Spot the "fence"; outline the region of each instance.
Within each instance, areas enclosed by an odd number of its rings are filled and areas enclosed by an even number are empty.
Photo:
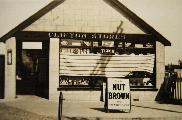
[[[167,96],[168,100],[166,101],[170,101],[172,103],[178,103],[182,104],[182,77],[178,77],[176,73],[173,73],[171,74],[165,78],[165,82],[164,80],[165,86],[165,92]]]
[[[177,78],[175,81],[175,85],[173,89],[171,89],[171,90],[173,94],[173,96],[171,96],[171,99],[182,101],[182,78]]]

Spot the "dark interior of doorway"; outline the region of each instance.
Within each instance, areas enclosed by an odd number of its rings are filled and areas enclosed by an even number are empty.
[[[17,63],[16,72],[17,76],[16,83],[16,94],[19,95],[35,95],[48,99],[49,97],[49,92],[48,94],[49,88],[49,47],[49,43],[47,42],[42,42],[42,49],[22,49],[22,42],[18,42],[17,45]]]
[[[5,87],[5,56],[4,55],[0,55],[0,99],[4,99],[4,95],[5,89],[4,91]]]

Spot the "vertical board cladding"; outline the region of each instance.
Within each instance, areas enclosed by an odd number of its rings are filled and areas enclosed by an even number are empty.
[[[62,32],[60,31],[67,32],[95,32],[114,33],[112,32],[119,33],[138,33],[143,34],[144,32],[137,27],[116,10],[103,0],[67,0],[43,16],[38,20],[23,30],[28,31],[57,31]]]
[[[92,54],[60,54],[60,69],[59,73],[61,77],[61,75],[76,76],[95,76],[114,77],[124,77],[133,71],[145,71],[151,73],[153,73],[154,64],[154,60],[155,58],[154,54],[146,55],[112,55]]]

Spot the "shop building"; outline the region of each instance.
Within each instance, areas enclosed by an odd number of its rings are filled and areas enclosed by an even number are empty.
[[[11,99],[21,94],[32,94],[52,100],[57,100],[59,95],[59,91],[63,91],[64,97],[68,100],[99,100],[103,97],[102,84],[109,78],[125,78],[130,80],[131,94],[133,100],[145,100],[154,101],[165,75],[165,46],[171,46],[171,43],[153,28],[125,6],[117,0],[54,0],[49,4],[23,22],[6,34],[0,39],[1,55],[1,64],[5,66],[0,69],[5,73],[1,72],[1,79],[3,88],[4,98]]]

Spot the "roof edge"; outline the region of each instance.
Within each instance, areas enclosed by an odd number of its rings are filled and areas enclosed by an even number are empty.
[[[148,34],[151,34],[155,36],[157,40],[155,41],[158,41],[162,43],[166,46],[171,46],[171,42],[169,41],[163,36],[158,32],[151,26],[148,24],[138,16],[130,10],[120,2],[117,0],[103,0],[106,2],[119,12],[123,14],[126,18],[138,27]],[[11,30],[6,34],[0,38],[0,42],[4,42],[9,38],[13,36],[14,36],[15,33],[24,29],[31,24],[37,20],[48,12],[56,7],[65,1],[66,0],[54,0],[47,5],[34,14],[24,21]]]
[[[119,1],[117,0],[103,0],[106,2],[114,8],[119,12],[124,15],[127,19],[138,27],[142,30],[148,34],[152,34],[159,40],[156,40],[162,43],[166,46],[171,46],[171,42],[168,40],[157,31],[151,26],[142,19],[137,15],[130,10],[124,5]]]
[[[60,4],[64,2],[66,0],[54,0],[47,5],[31,16],[24,21],[22,22],[14,28],[0,38],[0,42],[4,42],[15,34],[15,33],[24,29],[37,20],[48,12],[56,7]]]

